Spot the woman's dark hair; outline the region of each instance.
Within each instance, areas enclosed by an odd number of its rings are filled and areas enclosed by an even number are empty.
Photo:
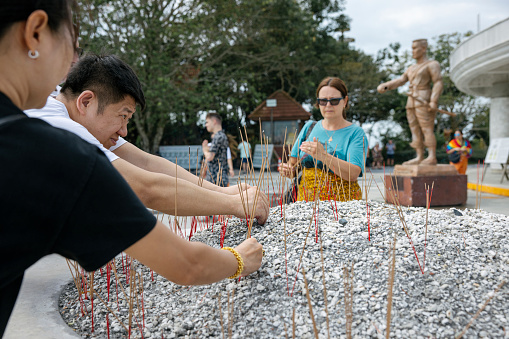
[[[37,10],[42,10],[46,12],[48,16],[48,26],[52,32],[57,32],[60,28],[62,24],[66,24],[69,28],[75,42],[77,38],[75,29],[73,29],[72,18],[73,9],[77,9],[75,0],[0,0],[0,38],[1,40],[10,27],[17,22],[23,21],[27,20],[31,13]]]
[[[131,96],[141,107],[142,111],[146,104],[144,95],[141,84],[137,76],[130,66],[115,55],[109,55],[101,56],[93,54],[87,54],[79,59],[79,61],[73,66],[68,74],[67,78],[61,89],[61,93],[67,98],[73,98],[78,96],[84,91],[89,90],[95,93],[98,99],[98,114],[101,114],[106,106],[120,102],[127,96]]]
[[[316,98],[320,97],[319,96],[319,93],[322,88],[328,86],[336,88],[337,90],[341,92],[343,98],[344,98],[348,95],[348,91],[346,86],[345,84],[340,78],[336,77],[325,77],[320,83],[317,88],[316,93]],[[346,111],[348,104],[348,102],[343,111],[343,118],[346,119]],[[317,108],[319,107],[317,103],[315,103],[315,107]]]
[[[457,131],[458,132],[461,134],[461,138],[463,138],[463,133],[461,129],[456,129],[453,134],[451,140],[455,139],[456,137],[455,135]]]

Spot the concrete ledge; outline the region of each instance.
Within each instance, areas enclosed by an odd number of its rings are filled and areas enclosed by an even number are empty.
[[[41,339],[76,339],[81,337],[74,332],[64,321],[60,315],[58,309],[58,299],[64,286],[72,280],[71,274],[67,266],[65,259],[59,255],[54,254],[44,257],[26,271],[18,298],[4,334],[4,339],[36,338]]]

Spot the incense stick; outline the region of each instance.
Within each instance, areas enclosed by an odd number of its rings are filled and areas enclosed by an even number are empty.
[[[354,265],[352,261],[350,270],[347,266],[343,267],[344,286],[345,300],[345,308],[346,330],[346,335],[348,339],[352,338],[353,309],[353,269]]]
[[[309,311],[313,326],[313,328],[315,336],[316,339],[319,339],[318,335],[318,331],[316,326],[316,322],[314,317],[312,305],[310,296],[309,291],[307,280],[305,274],[305,270],[303,266],[302,271],[303,277],[306,291],[307,303],[308,303]]]
[[[308,228],[305,239],[304,240],[304,244],[302,248],[301,254],[300,254],[298,266],[296,271],[297,273],[295,277],[293,285],[292,290],[291,296],[293,296],[293,292],[295,287],[295,284],[297,279],[297,275],[299,271],[301,265],[304,252],[311,227],[313,220],[313,218],[311,218],[309,223]],[[313,210],[313,215],[314,215],[316,211],[316,207],[318,200],[316,199],[315,198]]]
[[[388,285],[387,304],[387,308],[386,331],[386,339],[390,339],[391,312],[392,313],[393,290],[395,274],[395,257],[396,253],[395,251],[397,238],[396,240],[396,234],[394,231],[393,240],[393,245],[391,249],[392,255],[391,261],[388,268],[389,269],[388,278]]]
[[[219,313],[221,329],[222,337],[223,339],[225,338],[224,331],[223,318],[221,304],[221,294],[219,291],[218,298],[217,296],[218,300]]]
[[[324,305],[326,316],[327,336],[329,339],[330,337],[329,314],[328,309],[327,292],[325,276],[325,268],[323,252],[323,246],[322,241],[321,232],[319,229],[320,249],[321,262],[322,274],[323,289],[324,301]]]
[[[488,298],[484,303],[479,309],[474,316],[460,333],[456,337],[456,339],[461,339],[468,329],[478,317],[480,314],[495,295],[506,282],[507,281],[503,280],[492,293],[490,293]]]

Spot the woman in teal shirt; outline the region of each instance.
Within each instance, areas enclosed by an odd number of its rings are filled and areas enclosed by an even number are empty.
[[[348,92],[346,86],[342,80],[336,77],[327,77],[321,81],[316,91],[317,103],[323,118],[315,124],[311,121],[307,122],[301,131],[293,147],[289,161],[281,166],[280,171],[281,175],[291,178],[295,176],[298,169],[302,167],[303,172],[302,179],[299,185],[297,200],[313,201],[318,193],[321,200],[339,200],[344,201],[362,198],[362,193],[356,179],[362,175],[363,167],[365,162],[367,146],[367,139],[363,130],[359,127],[346,120],[346,110],[348,102]],[[312,127],[311,133],[307,131]]]

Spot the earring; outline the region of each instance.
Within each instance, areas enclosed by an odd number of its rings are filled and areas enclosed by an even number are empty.
[[[28,56],[32,59],[37,59],[39,57],[39,53],[36,49],[35,51],[29,50],[28,52]]]

